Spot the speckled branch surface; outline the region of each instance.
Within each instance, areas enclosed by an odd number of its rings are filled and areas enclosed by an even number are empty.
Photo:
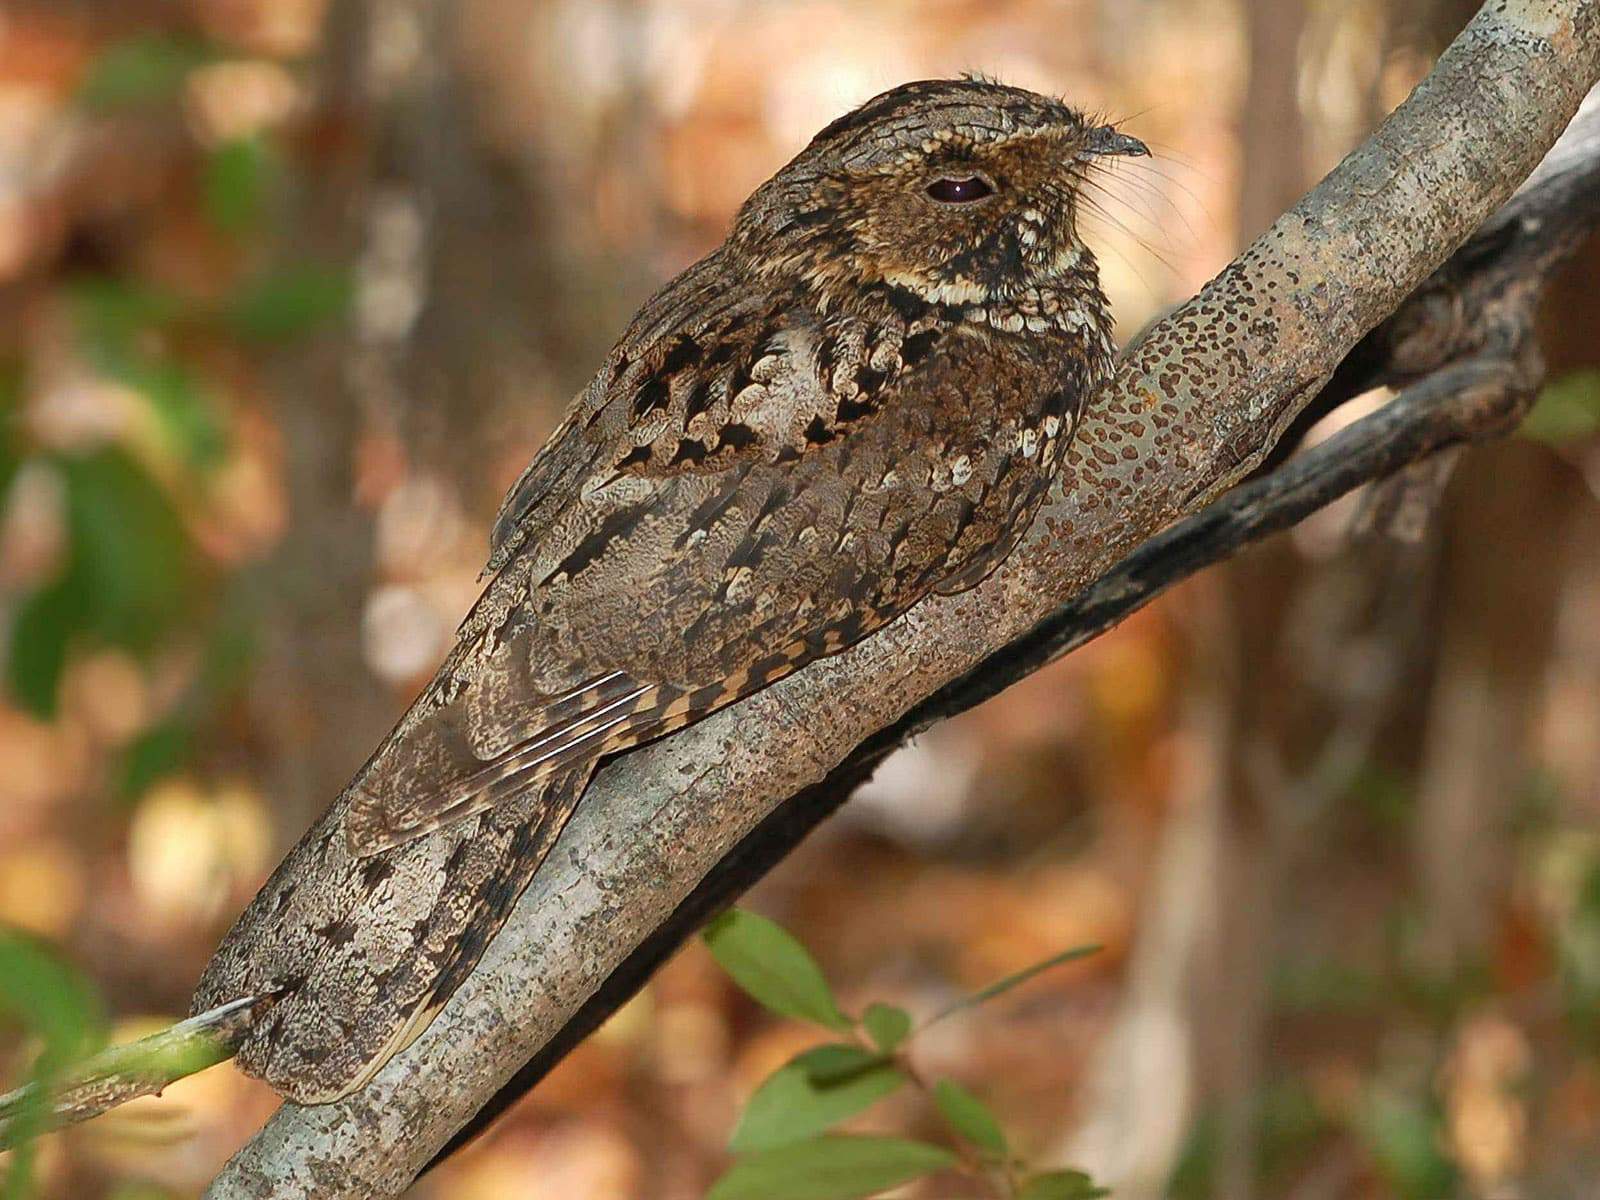
[[[1555,141],[1600,72],[1600,0],[1492,0],[1469,24],[1428,78],[1374,135],[1203,290],[1148,332],[1089,408],[1058,495],[1004,568],[972,593],[929,601],[854,650],[819,664],[679,734],[615,761],[602,772],[513,918],[428,1032],[363,1091],[331,1106],[285,1106],[213,1182],[210,1197],[363,1197],[396,1195],[525,1063],[568,1030],[591,996],[713,876],[729,895],[742,884],[737,847],[759,826],[770,831],[802,796],[824,808],[874,760],[874,739],[930,697],[1012,644],[1168,526],[1198,510],[1252,469],[1344,358],[1510,196]]]

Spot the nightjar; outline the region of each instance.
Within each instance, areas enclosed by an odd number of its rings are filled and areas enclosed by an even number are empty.
[[[326,1102],[356,1089],[422,1031],[470,971],[551,848],[601,758],[682,727],[870,634],[929,595],[972,588],[1005,559],[1042,501],[1089,392],[1112,361],[1111,322],[1094,259],[1075,228],[1081,187],[1103,156],[1148,153],[1142,144],[1054,99],[977,78],[904,84],[834,121],[743,205],[724,243],[645,304],[509,495],[494,526],[486,586],[437,675],[331,808],[283,862],[225,939],[198,986],[195,1011],[268,991],[280,997],[240,1045],[238,1062],[299,1102]]]

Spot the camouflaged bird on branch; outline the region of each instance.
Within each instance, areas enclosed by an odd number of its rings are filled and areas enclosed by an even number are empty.
[[[832,123],[743,206],[725,243],[648,302],[506,500],[494,529],[487,585],[441,670],[335,804],[286,859],[223,942],[194,998],[197,1012],[245,995],[278,997],[239,1047],[238,1062],[299,1102],[330,1101],[358,1087],[421,1032],[471,970],[546,856],[601,758],[673,731],[863,638],[931,594],[972,588],[1000,563],[1024,531],[1052,481],[1086,395],[1111,366],[1110,317],[1093,256],[1076,234],[1078,192],[1102,155],[1145,153],[1142,144],[1050,98],[979,79],[909,83]]]

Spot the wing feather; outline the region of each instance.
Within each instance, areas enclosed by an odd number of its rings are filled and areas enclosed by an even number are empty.
[[[623,339],[560,430],[508,496],[495,529],[491,582],[464,626],[457,655],[352,787],[347,833],[354,853],[372,854],[480,812],[557,771],[573,769],[669,732],[867,635],[943,582],[971,587],[1002,557],[1019,479],[1046,474],[1018,460],[1019,430],[995,415],[1006,395],[1037,386],[1037,363],[1007,360],[978,339],[951,335],[943,354],[927,356],[927,346],[951,332],[932,311],[893,322],[817,314],[791,305],[760,310],[727,295],[709,298],[695,321],[661,322]]]
[[[461,707],[439,706],[414,726],[390,754],[403,750],[408,762],[433,764],[434,769],[400,774],[368,768],[353,786],[347,828],[350,847],[359,856],[371,855],[473,815],[493,805],[511,786],[524,787],[575,764],[596,759],[607,735],[616,736],[655,687],[637,682],[622,671],[611,671],[547,701],[530,694],[513,711],[499,713],[485,751],[482,738],[463,737]]]

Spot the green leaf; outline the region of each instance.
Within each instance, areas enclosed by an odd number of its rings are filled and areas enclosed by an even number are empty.
[[[928,1024],[941,1020],[959,1011],[984,1003],[1005,993],[1052,968],[1097,953],[1101,948],[1097,943],[1072,948],[1012,974],[958,1001],[936,1014]]]
[[[223,232],[235,235],[250,232],[258,227],[272,186],[278,175],[278,163],[269,143],[259,136],[247,136],[226,141],[212,150],[205,163],[202,184],[204,207],[210,221]]]
[[[138,651],[151,649],[158,637],[185,615],[192,594],[193,559],[191,544],[173,507],[153,481],[123,451],[108,449],[83,457],[61,460],[66,486],[72,560],[64,583],[69,603],[82,605],[87,628],[103,640]]]
[[[159,1185],[143,1181],[124,1181],[117,1184],[107,1200],[175,1200],[174,1193]]]
[[[741,1157],[711,1188],[705,1200],[848,1200],[868,1196],[952,1166],[956,1157],[944,1148],[895,1138],[831,1135]]]
[[[1442,1123],[1431,1099],[1378,1090],[1369,1097],[1364,1111],[1357,1114],[1356,1127],[1392,1193],[1404,1200],[1425,1200],[1455,1194],[1458,1172],[1443,1149]]]
[[[1542,442],[1558,444],[1590,437],[1600,430],[1600,370],[1586,369],[1569,373],[1546,385],[1519,431],[1522,436]]]
[[[912,1026],[911,1016],[903,1008],[883,1003],[872,1003],[862,1017],[862,1023],[871,1040],[886,1053],[893,1053],[910,1034]]]
[[[1008,1142],[998,1120],[985,1104],[969,1091],[952,1080],[944,1079],[935,1084],[933,1098],[941,1113],[952,1128],[965,1139],[993,1156],[1003,1158],[1008,1154]]]
[[[803,1064],[810,1078],[819,1085],[842,1081],[886,1061],[883,1055],[874,1053],[858,1045],[846,1043],[829,1043],[812,1049],[799,1056],[795,1061]]]
[[[780,1015],[810,1021],[838,1031],[849,1031],[852,1022],[841,1012],[819,967],[802,945],[776,923],[743,909],[732,909],[715,919],[706,929],[703,937],[717,962],[745,992],[768,1009]]]
[[[4,503],[4,499],[24,461],[27,451],[19,417],[23,407],[23,370],[19,363],[0,358],[0,503]]]
[[[816,1076],[809,1061],[834,1047],[822,1047],[797,1057],[768,1078],[752,1096],[729,1143],[736,1153],[763,1151],[807,1139],[856,1114],[898,1089],[907,1079],[893,1064],[869,1058],[865,1065],[846,1075]]]
[[[57,710],[58,688],[71,638],[83,627],[85,616],[75,591],[62,580],[27,597],[19,606],[11,625],[9,650],[6,663],[6,681],[9,694],[24,710],[43,720],[53,719]]]
[[[96,1046],[101,1034],[101,1016],[95,996],[86,982],[41,943],[15,931],[0,926],[0,1017],[8,1018],[44,1042],[43,1057],[52,1071],[87,1053]]]
[[[116,374],[136,357],[136,340],[140,334],[175,322],[186,314],[188,307],[182,299],[164,290],[124,279],[93,277],[73,281],[68,292],[77,329],[87,351],[101,369]]]
[[[282,341],[302,336],[344,314],[348,310],[352,290],[345,272],[314,266],[298,266],[255,278],[245,284],[224,308],[222,319],[238,336],[259,341]]]
[[[149,337],[194,317],[195,306],[171,293],[124,280],[86,279],[73,284],[70,295],[78,333],[87,354],[99,370],[139,392],[161,422],[162,428],[176,451],[197,467],[214,464],[226,446],[216,409],[185,365],[162,359],[161,343]]]
[[[1600,866],[1591,853],[1572,862],[1561,916],[1556,925],[1557,972],[1566,1020],[1569,1028],[1578,1041],[1593,1050],[1600,1035]]]
[[[110,45],[90,67],[78,90],[78,102],[90,108],[105,111],[158,103],[176,97],[190,71],[214,57],[211,50],[196,41],[162,34],[148,34]]]
[[[129,744],[123,753],[120,768],[119,791],[125,797],[130,799],[141,795],[159,780],[181,769],[189,759],[194,732],[186,721],[174,719],[156,725],[142,733]]]
[[[1111,1194],[1108,1189],[1097,1187],[1088,1175],[1074,1170],[1049,1171],[1024,1180],[1017,1194],[1017,1200],[1094,1200]]]
[[[66,497],[69,553],[65,572],[52,583],[21,602],[12,621],[6,667],[6,687],[22,706],[44,718],[54,714],[58,684],[71,642],[80,637],[141,652],[151,650],[163,634],[190,614],[196,595],[197,559],[179,517],[157,485],[121,449],[107,448],[88,455],[57,458]]]
[[[213,696],[227,696],[241,689],[250,681],[252,666],[257,654],[257,624],[260,616],[254,610],[252,596],[235,578],[228,594],[222,598],[207,640],[197,684],[202,691]]]
[[[62,1068],[96,1047],[102,1039],[102,1014],[94,993],[79,975],[38,942],[0,926],[0,1033],[11,1027],[38,1038],[44,1045],[31,1073],[33,1082],[46,1087]],[[11,1115],[7,1135],[16,1140],[2,1192],[6,1200],[34,1195],[32,1177],[34,1148],[31,1139],[43,1126],[45,1094],[41,1092]]]
[[[164,432],[176,451],[192,465],[201,468],[215,466],[223,456],[226,446],[226,438],[213,407],[185,368],[175,363],[160,363],[147,366],[129,366],[117,373],[141,394],[160,420]]]

